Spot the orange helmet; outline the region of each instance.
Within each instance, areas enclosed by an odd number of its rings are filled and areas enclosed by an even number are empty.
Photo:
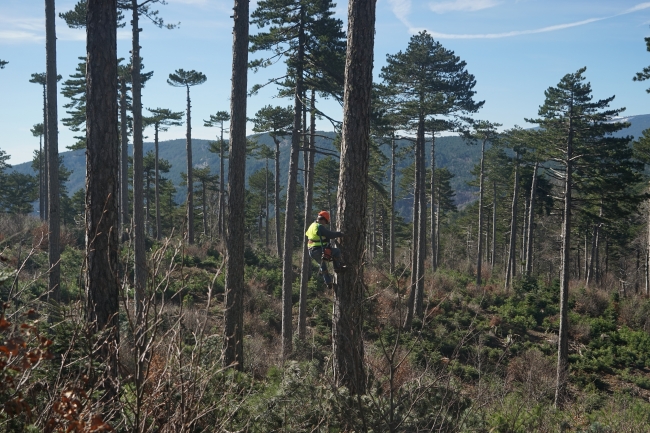
[[[326,221],[328,224],[330,220],[330,215],[328,211],[322,210],[324,211],[320,211],[318,214],[319,217],[323,217]]]

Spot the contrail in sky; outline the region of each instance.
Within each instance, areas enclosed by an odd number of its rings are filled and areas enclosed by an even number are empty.
[[[434,38],[443,39],[494,39],[549,32],[580,26],[607,19],[636,12],[650,8],[650,2],[641,3],[614,15],[600,18],[592,18],[570,23],[559,24],[535,29],[510,31],[497,33],[475,34],[454,34],[434,32],[422,27],[413,26],[408,18],[411,11],[411,0],[389,0],[395,15],[409,30],[409,32],[414,34],[424,30],[431,34]]]

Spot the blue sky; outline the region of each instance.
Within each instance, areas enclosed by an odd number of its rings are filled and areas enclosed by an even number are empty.
[[[629,0],[378,0],[374,71],[377,78],[387,55],[406,49],[410,36],[424,29],[467,62],[467,68],[477,79],[477,98],[487,102],[477,117],[500,123],[506,128],[516,125],[527,126],[523,119],[535,116],[544,99],[544,90],[558,83],[562,76],[585,66],[596,99],[616,95],[613,107],[627,107],[625,115],[650,114],[650,96],[644,92],[650,83],[632,82],[632,76],[650,63],[650,54],[646,50],[644,37],[650,36],[650,3]],[[181,23],[177,30],[161,30],[144,21],[141,42],[145,70],[155,72],[143,92],[143,106],[184,111],[185,91],[165,84],[168,74],[178,68],[199,70],[207,75],[207,83],[192,89],[193,138],[213,139],[218,131],[202,126],[202,120],[219,110],[229,110],[232,23],[230,18],[233,2],[229,0],[168,0],[168,5],[158,7],[166,22]],[[0,5],[0,59],[10,62],[0,73],[0,148],[11,155],[10,164],[30,160],[39,141],[30,134],[30,128],[42,120],[42,92],[40,86],[28,82],[32,73],[45,71],[44,24],[44,0],[1,0]],[[57,19],[57,50],[58,72],[66,79],[74,72],[79,56],[85,56],[85,31],[67,29],[63,20]],[[250,98],[248,104],[249,118],[265,104],[290,106],[291,100],[274,98],[276,92],[269,88]],[[284,65],[278,64],[256,74],[249,73],[249,87],[283,73]],[[128,28],[118,31],[118,56],[127,57],[130,45]],[[341,119],[341,107],[333,101],[322,101],[319,107],[331,117]],[[72,132],[59,124],[60,150],[74,141]],[[161,135],[161,139],[184,138],[184,127],[176,127]],[[71,9],[76,0],[58,0],[56,6],[57,14]],[[346,21],[347,2],[339,1],[337,15]],[[65,117],[65,98],[59,96],[59,118]],[[321,121],[319,129],[332,129],[327,121]],[[145,131],[145,136],[152,136],[152,131]],[[257,6],[252,0],[251,11]]]

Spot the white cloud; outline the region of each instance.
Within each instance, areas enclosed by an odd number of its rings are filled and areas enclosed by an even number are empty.
[[[415,34],[425,30],[435,38],[440,39],[495,39],[550,32],[586,25],[595,22],[613,18],[618,16],[632,13],[647,9],[650,9],[650,2],[640,3],[619,13],[609,16],[597,18],[591,18],[579,21],[543,27],[542,28],[494,33],[474,34],[453,34],[436,32],[424,27],[416,27],[411,24],[409,17],[411,10],[411,0],[389,0],[394,14],[398,20],[402,22],[408,29],[409,33]],[[496,0],[454,0],[430,5],[434,12],[457,10],[478,10],[483,8],[496,6],[499,2]],[[434,6],[438,8],[438,11],[434,10]]]
[[[471,12],[491,8],[500,4],[502,2],[495,0],[452,0],[454,1],[434,2],[430,3],[429,7],[433,12],[441,14],[446,12],[463,11],[467,11]]]
[[[398,19],[400,21],[407,27],[411,27],[408,17],[411,11],[411,0],[389,0],[392,10],[394,14]]]
[[[627,14],[646,9],[650,8],[650,2],[644,2],[646,3],[641,3],[634,6],[620,13],[619,15]]]
[[[2,30],[0,33],[0,42],[12,43],[29,42],[40,42],[44,40],[44,36],[43,35],[32,32],[20,30]]]
[[[448,34],[429,31],[427,28],[410,28],[409,31],[414,34],[426,29],[434,38],[443,39],[495,39],[518,36],[531,34],[544,33],[585,25],[594,22],[603,20],[607,18],[594,18],[581,21],[551,26],[535,29],[497,33],[479,34]]]

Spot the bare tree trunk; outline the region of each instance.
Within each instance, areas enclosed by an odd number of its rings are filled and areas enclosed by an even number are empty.
[[[194,211],[193,188],[193,173],[192,150],[191,127],[191,111],[190,86],[186,84],[187,92],[186,125],[186,141],[187,163],[187,217],[186,215],[187,223],[187,239],[189,244],[194,244]]]
[[[281,231],[280,208],[280,141],[275,138],[274,139],[276,149],[275,152],[275,176],[274,205],[275,221],[276,243],[276,250],[278,257],[282,257],[282,244]]]
[[[537,183],[537,174],[539,163],[535,162],[533,169],[533,175],[532,179],[528,213],[527,234],[526,248],[525,271],[526,277],[530,277],[532,271],[533,251],[533,243],[535,202]]]
[[[560,317],[558,341],[558,352],[556,386],[554,404],[557,407],[561,407],[564,401],[566,394],[566,384],[568,376],[568,299],[570,260],[571,208],[572,179],[573,163],[572,141],[573,137],[572,126],[572,121],[570,121],[569,128],[569,135],[565,155],[565,165],[566,169],[565,178],[564,207],[562,233],[562,257],[560,281]]]
[[[480,287],[482,276],[483,244],[482,239],[483,217],[483,207],[484,185],[484,158],[486,139],[482,140],[481,154],[480,169],[479,188],[478,231],[477,241],[478,245],[477,252],[477,261],[476,268],[477,272],[476,279],[476,285]]]
[[[139,14],[137,0],[131,0],[133,35],[131,78],[132,82],[133,146],[133,221],[134,248],[135,312],[135,354],[136,364],[135,379],[137,392],[144,392],[145,371],[145,338],[146,334],[145,315],[147,269],[146,262],[145,239],[146,224],[149,212],[149,201],[147,196],[147,214],[143,215],[144,206],[143,177],[143,138],[141,88],[141,70],[139,36]],[[136,411],[136,424],[139,429],[140,423],[139,416],[141,412],[138,407]],[[137,398],[137,404],[140,404],[141,398]]]
[[[516,246],[517,224],[518,195],[519,185],[519,165],[518,160],[519,156],[517,153],[515,164],[515,174],[513,196],[511,212],[511,219],[510,234],[509,247],[508,262],[505,283],[505,289],[508,290],[511,286],[512,281],[516,275],[515,268],[515,259],[516,255],[515,252]]]
[[[366,380],[364,369],[364,351],[362,334],[364,286],[363,272],[365,232],[370,135],[370,115],[376,0],[350,0],[348,8],[348,38],[346,58],[341,155],[341,166],[337,199],[339,228],[345,235],[345,250],[349,272],[335,276],[337,286],[334,299],[333,328],[334,379],[337,385],[347,387],[351,394],[365,394]]]
[[[118,231],[119,219],[118,208],[119,162],[118,109],[116,32],[117,26],[117,6],[115,0],[89,0],[87,7],[87,54],[88,58],[86,78],[87,82],[86,128],[87,148],[86,181],[86,265],[85,282],[87,319],[91,327],[100,336],[100,341],[93,346],[97,348],[92,354],[94,360],[105,367],[104,377],[99,379],[107,401],[118,395],[118,348],[119,344],[118,303],[119,284],[116,273],[118,266]],[[58,211],[50,214],[52,220],[58,217]],[[54,140],[52,148],[57,149]],[[52,158],[58,162],[58,155]]]
[[[306,232],[311,222],[311,218],[313,198],[313,188],[315,157],[315,123],[316,119],[315,106],[315,92],[312,88],[311,97],[310,138],[306,155],[308,156],[305,171],[306,180],[305,191],[304,231]],[[301,279],[299,309],[298,328],[298,337],[303,341],[306,337],[307,303],[307,287],[310,276],[310,263],[311,259],[308,253],[307,237],[303,237],[303,256],[301,272]]]
[[[491,239],[490,265],[491,274],[494,270],[496,251],[496,233],[497,211],[497,192],[496,181],[493,181],[492,185],[493,187],[493,197],[492,216]]]
[[[645,258],[645,271],[644,275],[645,283],[645,293],[646,297],[650,296],[650,212],[648,216],[647,231],[646,247]]]
[[[233,366],[240,371],[244,369],[243,348],[243,299],[244,293],[245,191],[247,83],[249,28],[249,0],[234,0],[233,60],[232,67],[231,112],[229,150],[230,157],[228,174],[229,182],[229,190],[226,234],[227,256],[225,282],[224,345],[224,366]]]
[[[43,206],[44,220],[49,221],[49,157],[49,127],[47,119],[48,117],[47,88],[47,71],[46,73],[46,80],[43,84],[43,139],[43,163],[44,167],[43,176]],[[58,136],[58,125],[57,127],[57,138]],[[57,145],[58,147],[58,140]]]
[[[587,272],[585,276],[585,284],[587,287],[593,282],[594,278],[594,272],[595,260],[597,260],[597,247],[598,229],[598,225],[594,223],[593,230],[591,239],[590,258],[589,263],[587,267]]]
[[[438,205],[437,210],[435,215],[436,233],[436,237],[434,245],[435,259],[435,264],[437,270],[440,262],[440,224],[441,214],[442,210],[439,205],[440,201],[440,188],[438,188]]]
[[[427,206],[425,184],[425,175],[426,171],[425,162],[425,137],[424,118],[422,118],[420,124],[418,135],[419,146],[418,147],[418,155],[416,163],[420,169],[416,169],[417,175],[417,182],[419,183],[418,200],[418,224],[417,257],[416,272],[417,276],[416,287],[416,294],[414,304],[414,313],[419,318],[423,317],[424,294],[424,283],[426,247],[426,233],[427,211]]]
[[[125,76],[120,76],[120,135],[121,139],[120,162],[120,218],[121,225],[120,234],[124,234],[129,226],[129,212],[128,189],[128,129],[127,106],[127,85]]]
[[[161,233],[161,226],[160,203],[159,178],[159,143],[158,126],[156,123],[155,128],[155,184],[156,220],[156,239],[160,240],[162,238]]]
[[[299,163],[301,132],[302,102],[301,98],[303,91],[303,72],[305,33],[304,25],[305,17],[304,8],[301,4],[300,9],[301,17],[299,27],[298,53],[295,66],[296,70],[296,82],[294,104],[294,118],[288,179],[285,217],[283,259],[282,298],[282,356],[285,360],[292,351],[292,292],[293,272],[292,268],[293,244],[297,187],[297,175]]]
[[[269,169],[268,158],[266,158],[265,188],[265,245],[268,249],[269,243],[269,184],[268,186]]]
[[[223,128],[223,120],[221,123],[220,151],[220,173],[219,194],[218,215],[219,215],[217,224],[219,235],[222,239],[225,232],[225,196],[226,192],[225,181],[225,175],[224,171],[225,167],[224,160],[224,151]]]
[[[45,0],[46,26],[46,64],[47,109],[48,149],[48,194],[49,198],[48,203],[48,246],[49,266],[50,266],[48,287],[54,299],[58,300],[60,296],[60,203],[59,181],[58,126],[57,101],[57,80],[56,43],[55,16],[55,7],[54,0]]]
[[[394,133],[391,138],[391,167],[390,190],[390,229],[389,250],[390,248],[389,257],[390,274],[393,274],[395,270],[395,186],[396,158],[395,154],[396,146]],[[649,245],[650,243],[650,234],[649,235]],[[650,233],[650,227],[648,232]]]
[[[417,161],[419,155],[417,140],[414,149],[414,163],[415,167],[414,174],[414,186],[412,214],[412,227],[411,250],[411,272],[409,297],[407,301],[407,308],[404,326],[405,329],[410,329],[414,314],[415,301],[417,286],[417,258],[419,235],[418,231],[420,226],[419,221],[419,190],[420,186],[419,177],[419,165]]]
[[[43,133],[39,138],[39,217],[41,221],[45,221],[44,198],[45,193],[44,182],[44,175],[43,171],[44,161],[45,158],[43,152],[43,148],[42,144],[43,138]],[[45,122],[43,125],[45,129]]]
[[[436,230],[436,218],[434,217],[439,212],[439,208],[436,211],[435,188],[435,131],[432,131],[431,160],[430,190],[431,214],[430,226],[431,240],[431,268],[434,273],[437,269],[437,250],[436,252],[437,238],[438,234]]]

